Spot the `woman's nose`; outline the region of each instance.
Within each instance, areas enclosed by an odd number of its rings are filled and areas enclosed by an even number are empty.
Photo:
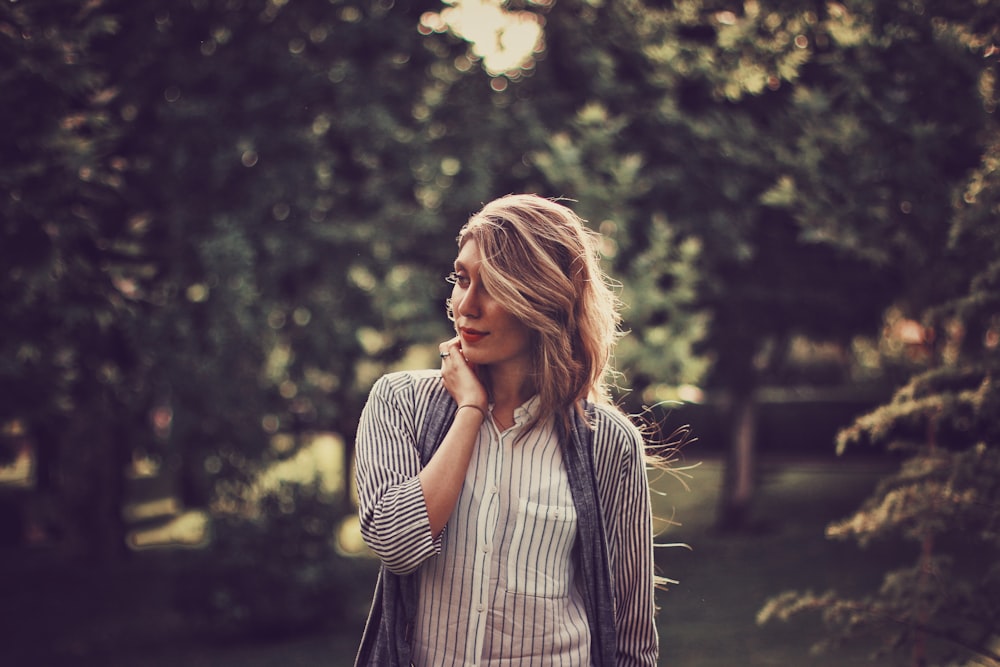
[[[479,300],[478,287],[471,285],[460,295],[456,295],[455,300],[457,304],[455,311],[459,314],[468,317],[476,317],[479,313]]]

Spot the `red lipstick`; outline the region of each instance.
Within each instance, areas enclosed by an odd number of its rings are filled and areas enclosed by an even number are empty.
[[[483,339],[489,333],[467,328],[461,328],[460,331],[463,340],[471,344],[475,343]]]

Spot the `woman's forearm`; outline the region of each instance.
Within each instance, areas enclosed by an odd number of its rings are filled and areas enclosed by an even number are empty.
[[[461,492],[480,428],[487,413],[477,408],[463,406],[457,411],[453,423],[441,444],[431,459],[419,474],[420,481],[429,519],[432,536],[436,538],[447,524]]]

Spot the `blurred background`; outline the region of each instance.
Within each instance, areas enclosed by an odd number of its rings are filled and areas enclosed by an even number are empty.
[[[458,229],[486,200],[517,191],[565,198],[603,237],[606,269],[620,284],[627,335],[616,353],[620,405],[646,424],[675,471],[653,477],[661,574],[677,581],[658,594],[663,665],[1000,665],[1000,92],[1000,7],[981,0],[449,0],[9,0],[0,7],[0,658],[3,665],[351,665],[378,568],[359,538],[351,483],[353,435],[369,387],[386,370],[437,366],[437,343],[450,335],[443,304]]]

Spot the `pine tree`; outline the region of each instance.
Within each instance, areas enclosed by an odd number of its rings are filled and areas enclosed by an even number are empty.
[[[901,540],[912,545],[912,563],[886,573],[880,589],[855,600],[832,591],[822,594],[787,592],[771,600],[759,613],[761,622],[809,611],[820,611],[831,633],[820,645],[832,645],[867,633],[879,639],[884,650],[913,665],[1000,664],[1000,420],[1000,237],[1000,134],[995,120],[984,132],[984,150],[980,164],[955,200],[949,241],[940,263],[925,268],[947,293],[934,292],[917,320],[911,320],[909,340],[888,342],[908,346],[911,359],[922,366],[887,404],[862,417],[839,434],[838,449],[881,444],[904,458],[897,472],[886,477],[853,515],[826,528],[829,538],[855,541],[863,547],[882,540]],[[999,100],[996,89],[997,51],[989,39],[970,30],[963,32],[971,49],[982,49],[985,62],[980,79],[983,109],[995,110]]]

